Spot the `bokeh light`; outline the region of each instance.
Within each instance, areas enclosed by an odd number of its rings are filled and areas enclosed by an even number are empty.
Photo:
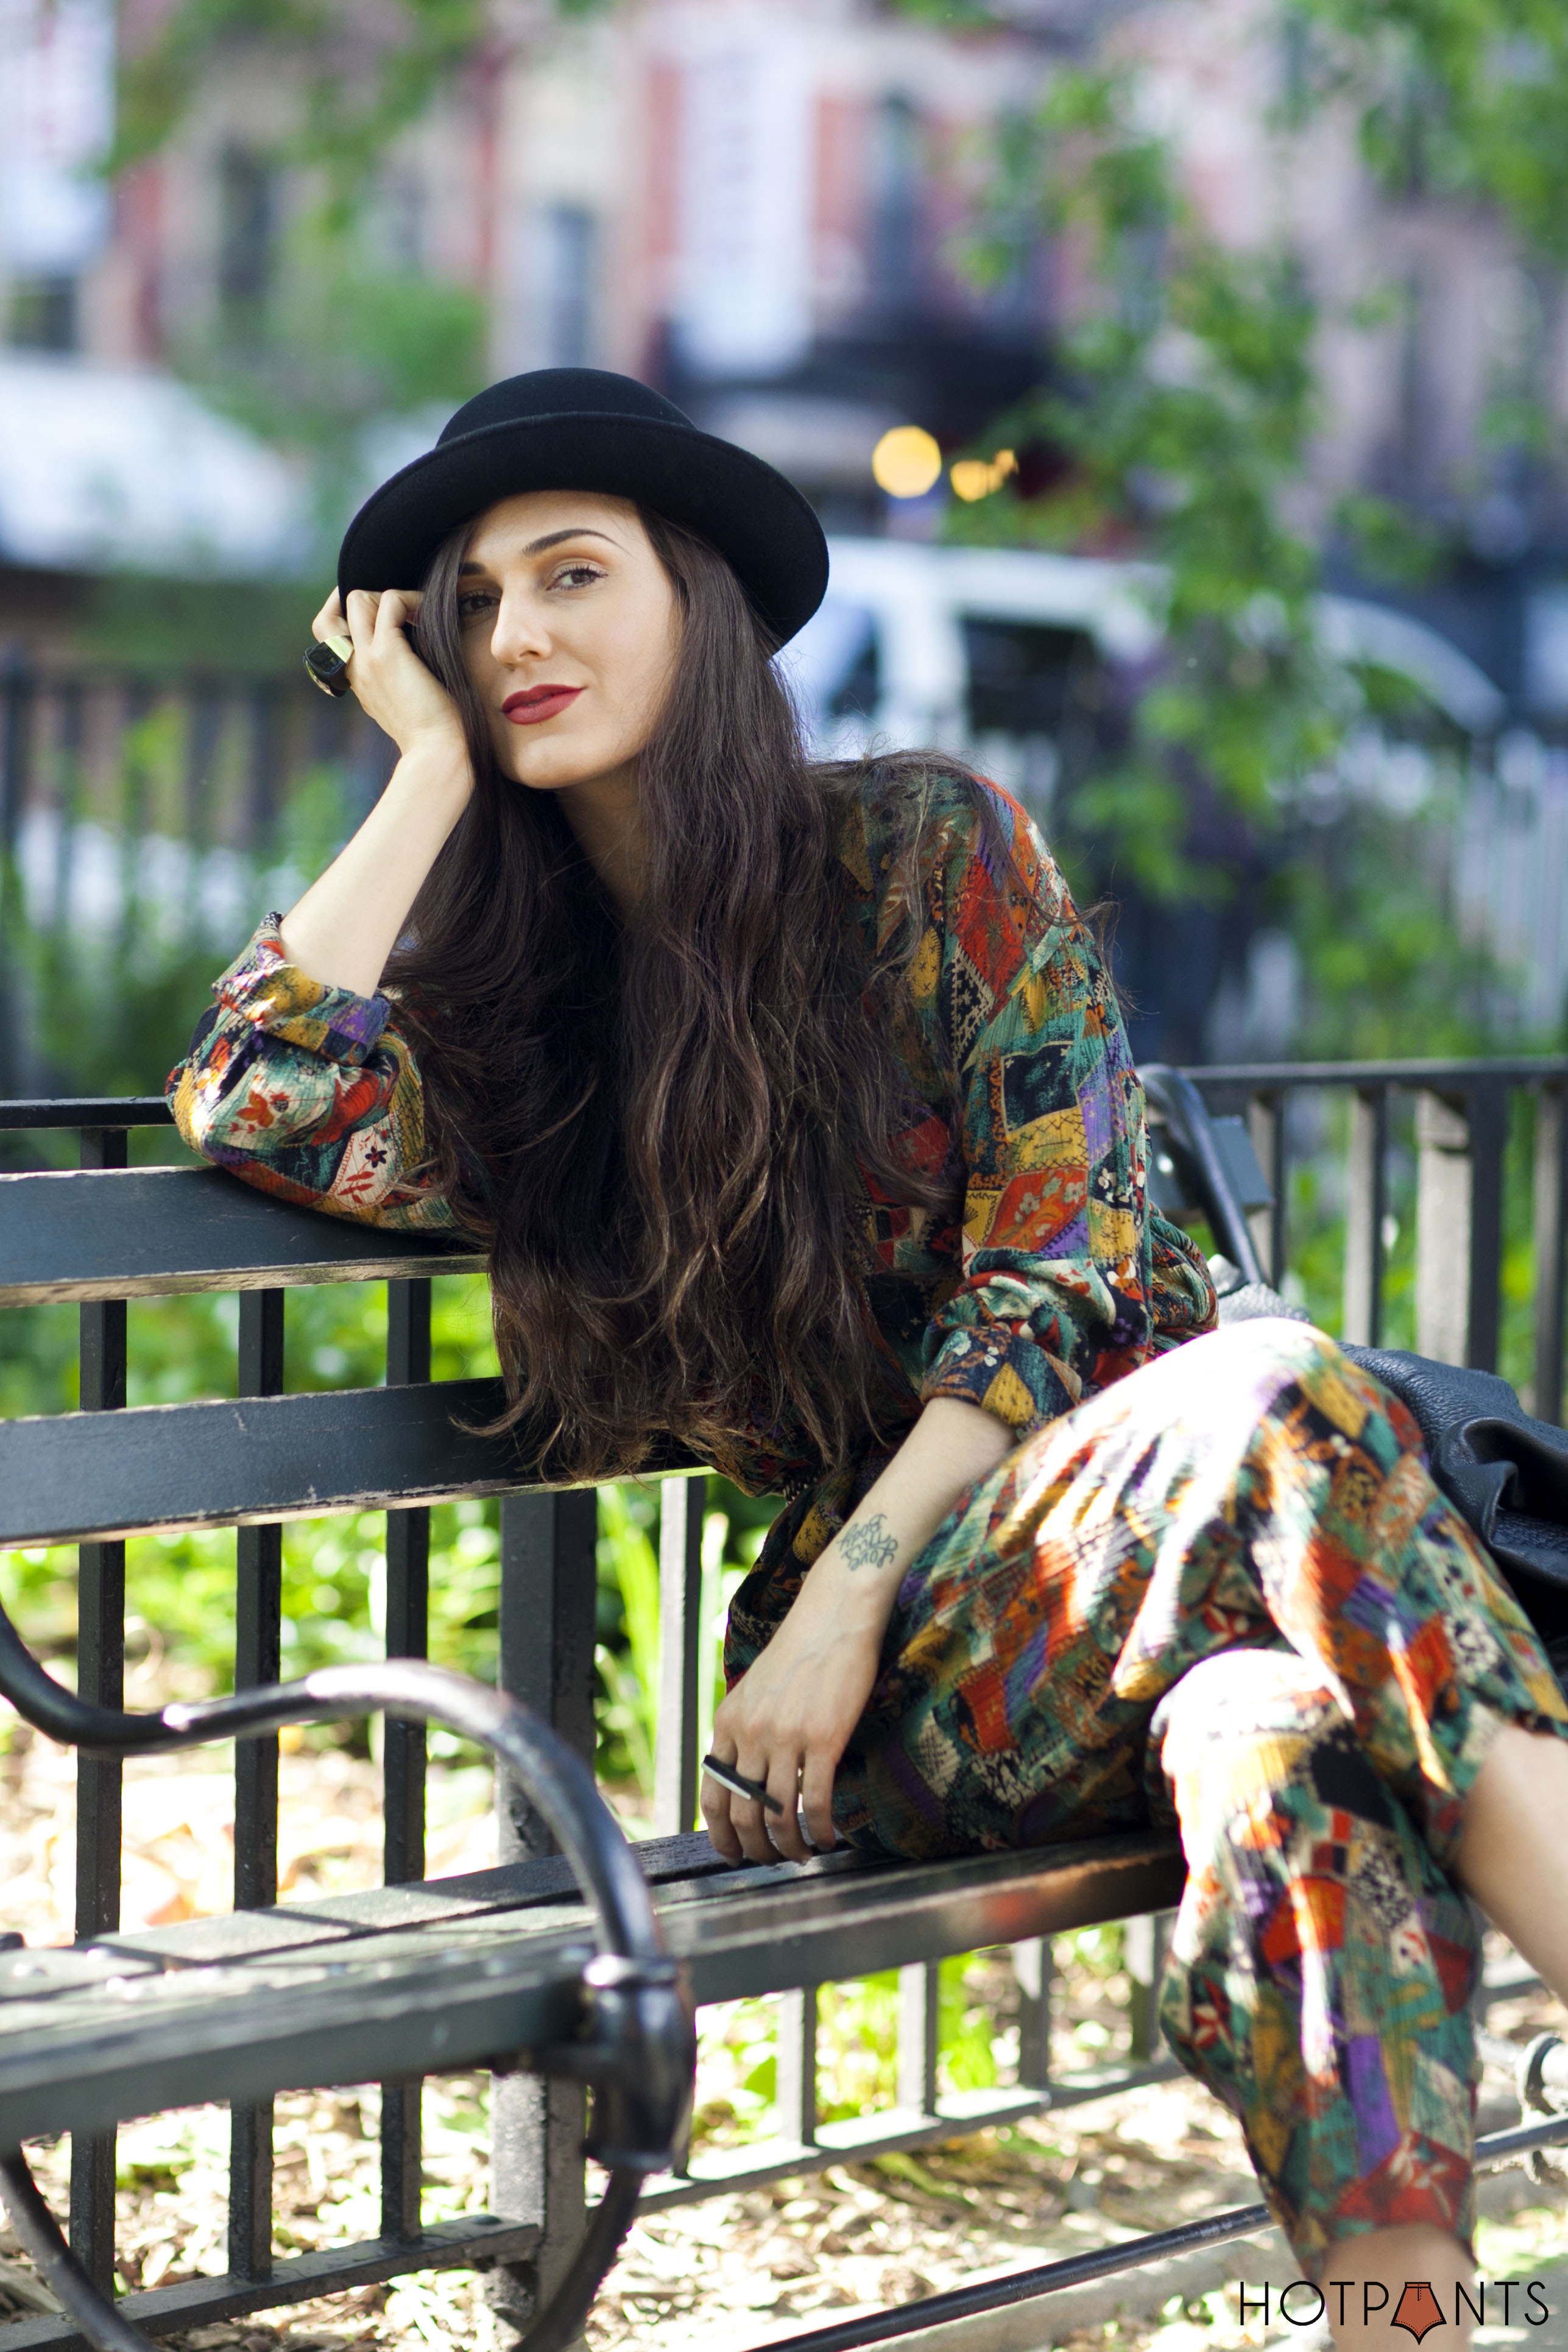
[[[1016,468],[1016,453],[1010,449],[1002,449],[991,459],[960,459],[950,469],[950,480],[956,496],[964,502],[973,503],[992,494]]]
[[[910,425],[892,428],[881,436],[872,455],[872,473],[879,487],[892,498],[913,499],[926,495],[939,480],[942,471],[942,451],[935,438],[922,427]]]

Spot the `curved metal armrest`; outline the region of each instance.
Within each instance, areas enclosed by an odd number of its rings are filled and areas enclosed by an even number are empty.
[[[161,1751],[380,1711],[445,1726],[482,1746],[514,1773],[559,1842],[595,1917],[595,1955],[582,1969],[580,2029],[570,2042],[519,2054],[531,2071],[572,2076],[594,2087],[594,2123],[585,2147],[611,2174],[582,2245],[550,2304],[529,2328],[522,2352],[561,2352],[575,2340],[633,2215],[644,2175],[667,2167],[684,2133],[695,2068],[694,2024],[640,1869],[584,1762],[518,1699],[417,1660],[320,1670],[294,1683],[139,1715],[115,1712],[78,1699],[38,1665],[0,1609],[0,1691],[29,1723],[54,1740],[103,1755]],[[20,2155],[0,2160],[0,2190],[19,2237],[55,2294],[98,2352],[150,2352],[147,2344],[78,2264]]]

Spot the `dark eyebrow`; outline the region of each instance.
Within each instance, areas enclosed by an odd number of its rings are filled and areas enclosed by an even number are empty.
[[[522,551],[525,555],[531,556],[568,541],[583,537],[603,538],[610,545],[619,545],[610,535],[596,531],[587,527],[573,527],[545,535],[527,544]],[[473,562],[464,562],[459,568],[459,574],[482,572],[488,568]]]

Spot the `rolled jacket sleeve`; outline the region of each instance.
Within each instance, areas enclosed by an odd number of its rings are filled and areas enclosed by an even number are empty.
[[[277,916],[268,915],[237,960],[215,982],[215,1004],[198,1025],[187,1058],[171,1074],[166,1089],[178,1129],[191,1149],[265,1191],[343,1217],[411,1231],[451,1228],[450,1207],[423,1181],[426,1150],[423,1091],[415,1055],[396,1027],[394,1003],[383,994],[365,997],[314,981],[287,960]]]
[[[1110,976],[1054,866],[1019,809],[997,794],[1019,872],[1010,875],[980,836],[950,860],[929,900],[936,919],[920,951],[940,1034],[951,1058],[952,1120],[964,1170],[960,1279],[934,1310],[924,1337],[921,1400],[952,1396],[980,1405],[1023,1436],[1214,1318],[1213,1287],[1194,1244],[1160,1223],[1162,1328],[1155,1329],[1152,1223],[1146,1202],[1144,1103]]]

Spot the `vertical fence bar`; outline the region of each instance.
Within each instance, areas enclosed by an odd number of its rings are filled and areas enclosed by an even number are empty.
[[[1533,1382],[1533,1411],[1540,1418],[1561,1423],[1563,1389],[1565,1242],[1568,1215],[1568,1100],[1562,1084],[1543,1084],[1538,1096],[1533,1179],[1533,1223],[1535,1314]]]
[[[18,998],[18,980],[9,942],[16,911],[12,902],[20,886],[12,862],[28,787],[35,728],[36,683],[16,660],[7,660],[0,670],[0,1090],[9,1097],[21,1091],[26,1054]]]
[[[34,721],[37,690],[36,679],[17,661],[7,661],[0,677],[0,846],[7,855],[14,850],[25,804],[34,733]]]
[[[658,1708],[655,1763],[655,1834],[683,1834],[694,1827],[698,1797],[700,1696],[701,1555],[706,1480],[700,1477],[666,1480],[660,1491],[659,1559],[660,1643]]]
[[[225,705],[220,692],[208,683],[199,682],[192,687],[188,701],[184,782],[185,837],[197,856],[210,846],[213,829],[213,769],[223,733]]]
[[[1342,1317],[1342,1338],[1349,1343],[1377,1348],[1381,1343],[1384,1255],[1384,1230],[1386,1213],[1387,1092],[1382,1086],[1357,1089],[1352,1097],[1348,1168]]]
[[[816,2086],[816,2055],[818,2012],[817,1987],[811,1986],[789,1990],[779,1997],[776,2035],[776,2111],[778,2133],[783,2139],[808,2148],[816,2145],[817,2120]]]
[[[1465,1365],[1469,1354],[1469,1269],[1472,1255],[1473,1168],[1470,1152],[1471,1125],[1465,1103],[1424,1090],[1416,1097],[1417,1197],[1415,1309],[1417,1352],[1450,1364]]]
[[[899,1969],[900,2016],[899,2020],[897,2095],[899,2107],[924,2115],[936,2114],[938,2085],[940,1966],[933,1961],[908,1965]]]
[[[1500,1346],[1504,1164],[1508,1126],[1508,1089],[1504,1082],[1483,1077],[1473,1084],[1468,1101],[1472,1180],[1471,1233],[1467,1294],[1468,1330],[1466,1361],[1470,1368],[1496,1371]]]
[[[593,1491],[510,1496],[501,1504],[500,1685],[535,1707],[588,1762],[595,1755],[594,1712],[596,1495]],[[491,2078],[492,2195],[498,2213],[541,2226],[545,2237],[533,2261],[500,2266],[489,2284],[489,2299],[499,2318],[520,2330],[556,2285],[584,2231],[584,2095],[575,2084],[500,2073]],[[499,1848],[502,1863],[549,1853],[554,1844],[543,1822],[505,1774],[498,1774]]]
[[[1158,2013],[1160,1990],[1169,1939],[1171,1914],[1144,1915],[1128,1920],[1124,1926],[1124,1957],[1131,1985],[1130,2021],[1130,2056],[1137,2063],[1146,2062],[1157,2053],[1161,2039]]]
[[[262,684],[253,688],[250,698],[249,846],[255,854],[266,857],[272,846],[282,794],[282,698],[275,685]]]
[[[79,1943],[117,1929],[120,1922],[123,1767],[118,1759],[78,1758],[77,1799],[76,1937]],[[125,1545],[119,1541],[85,1543],[79,1547],[78,1689],[82,1698],[116,1710],[124,1705]],[[115,2134],[72,2138],[70,2189],[70,2242],[78,2258],[104,2290],[111,2289],[114,2261]],[[81,1305],[79,1313],[79,1404],[87,1412],[122,1409],[126,1399],[127,1303],[112,1299]],[[124,1168],[128,1161],[128,1137],[124,1129],[88,1129],[81,1132],[80,1165],[91,1169]]]
[[[1277,1092],[1258,1092],[1250,1097],[1247,1116],[1250,1139],[1272,1197],[1269,1206],[1253,1213],[1248,1221],[1255,1246],[1269,1283],[1278,1285],[1285,1267],[1287,1163],[1285,1146],[1284,1097]]]
[[[384,1725],[384,1875],[387,1884],[405,1883],[424,1876],[426,1743],[424,1726],[388,1717]],[[424,1506],[389,1510],[386,1516],[386,1653],[389,1657],[426,1657],[428,1650],[428,1570],[430,1513]],[[382,2085],[382,2235],[399,2240],[417,2236],[421,2222],[422,2084],[416,2080]],[[430,1379],[432,1286],[428,1278],[388,1283],[387,1384],[422,1384]]]
[[[1018,1996],[1019,2038],[1017,2074],[1019,2087],[1038,2090],[1044,2105],[1049,2102],[1051,2078],[1051,2017],[1054,1967],[1053,1947],[1050,1937],[1036,1937],[1014,1944],[1011,1948]]]
[[[263,2279],[271,2274],[274,2104],[266,2100],[232,2108],[227,2251],[230,2273],[238,2278]],[[236,1742],[234,1900],[236,1910],[271,1908],[278,1893],[279,1743],[275,1733]],[[262,1686],[281,1680],[281,1524],[241,1528],[237,1533],[236,1690]],[[241,1397],[282,1395],[285,1377],[285,1293],[276,1289],[240,1293],[237,1391]]]
[[[72,885],[83,788],[86,709],[84,689],[78,679],[64,682],[58,693],[56,811],[58,827],[49,920],[57,934],[67,932],[70,920]]]

